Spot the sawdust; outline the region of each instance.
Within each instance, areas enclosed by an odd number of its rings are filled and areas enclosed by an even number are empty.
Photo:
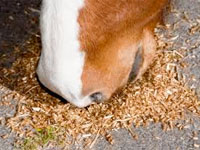
[[[175,124],[175,120],[184,120],[186,112],[191,112],[197,115],[200,115],[200,103],[196,97],[195,92],[186,87],[183,81],[178,78],[177,69],[177,62],[184,56],[178,50],[168,51],[166,49],[171,46],[176,37],[172,37],[166,41],[161,39],[164,37],[158,31],[168,26],[159,26],[156,30],[157,36],[158,48],[154,63],[141,79],[134,83],[130,83],[119,92],[113,95],[113,97],[107,102],[100,104],[93,104],[86,108],[77,108],[70,104],[61,101],[57,98],[51,95],[41,86],[37,80],[35,72],[40,53],[40,38],[37,36],[33,36],[26,44],[27,51],[21,55],[10,69],[2,68],[3,76],[0,76],[0,83],[14,91],[4,95],[2,102],[10,97],[10,96],[18,99],[18,106],[16,116],[7,120],[7,125],[21,137],[26,136],[32,136],[35,130],[45,128],[49,126],[58,126],[65,129],[65,134],[69,135],[75,138],[81,135],[90,135],[86,137],[91,139],[92,135],[96,135],[95,139],[90,141],[90,147],[92,147],[99,135],[105,135],[113,144],[113,140],[108,133],[111,129],[127,128],[129,131],[132,124],[136,127],[143,126],[147,126],[151,122],[161,122],[163,126],[163,130],[173,129],[175,127],[181,128],[181,124]],[[190,31],[196,30],[196,27]],[[138,136],[133,133],[132,134],[136,137]]]

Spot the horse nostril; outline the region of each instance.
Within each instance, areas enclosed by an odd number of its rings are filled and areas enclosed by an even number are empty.
[[[90,95],[91,100],[99,103],[100,102],[102,102],[103,98],[103,94],[101,92],[97,92]]]

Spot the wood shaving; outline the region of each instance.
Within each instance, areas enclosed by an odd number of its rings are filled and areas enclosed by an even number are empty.
[[[200,115],[200,103],[194,91],[193,91],[186,86],[183,81],[178,79],[177,68],[176,62],[184,56],[180,51],[166,51],[168,47],[172,46],[171,42],[178,37],[174,37],[167,41],[163,39],[163,35],[159,34],[159,30],[164,27],[160,26],[155,30],[157,35],[158,48],[155,61],[150,68],[141,79],[134,83],[129,83],[122,89],[120,93],[116,93],[109,101],[102,104],[93,104],[86,108],[78,108],[66,102],[66,103],[51,95],[38,83],[35,72],[41,49],[39,36],[35,36],[25,43],[27,51],[24,51],[10,69],[1,68],[0,71],[4,73],[0,77],[0,84],[13,90],[9,95],[3,97],[2,103],[8,96],[12,96],[18,99],[18,106],[16,116],[7,120],[7,125],[16,133],[20,136],[32,135],[33,129],[42,129],[51,126],[58,126],[64,128],[66,134],[75,138],[81,135],[88,135],[93,134],[98,136],[101,135],[106,135],[110,130],[122,128],[133,124],[137,127],[142,126],[147,126],[151,122],[161,122],[163,126],[163,130],[168,130],[172,129],[176,126],[180,129],[184,128],[182,125],[173,125],[176,120],[184,120],[186,111],[190,111],[197,115]],[[196,27],[190,31],[196,30],[196,29]],[[89,146],[92,147],[94,142]],[[25,128],[27,126],[32,128]]]

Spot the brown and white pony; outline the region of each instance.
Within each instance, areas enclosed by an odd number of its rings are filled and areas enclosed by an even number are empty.
[[[138,79],[145,71],[153,59],[155,53],[156,45],[153,32],[156,24],[162,20],[162,11],[168,0],[43,0],[40,21],[41,19],[42,50],[37,72],[40,81],[48,88],[78,107],[85,107],[96,101],[102,101],[110,98],[113,93],[129,81]]]

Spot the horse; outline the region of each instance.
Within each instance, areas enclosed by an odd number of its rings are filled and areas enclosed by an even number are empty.
[[[42,48],[40,58],[36,72],[41,83],[50,90],[59,95],[74,105],[81,108],[89,105],[93,103],[103,102],[111,97],[114,92],[122,87],[128,82],[134,82],[142,76],[154,59],[156,48],[156,43],[154,35],[154,29],[158,23],[162,23],[163,17],[163,11],[169,0],[93,0],[43,0],[42,3],[40,21]]]

